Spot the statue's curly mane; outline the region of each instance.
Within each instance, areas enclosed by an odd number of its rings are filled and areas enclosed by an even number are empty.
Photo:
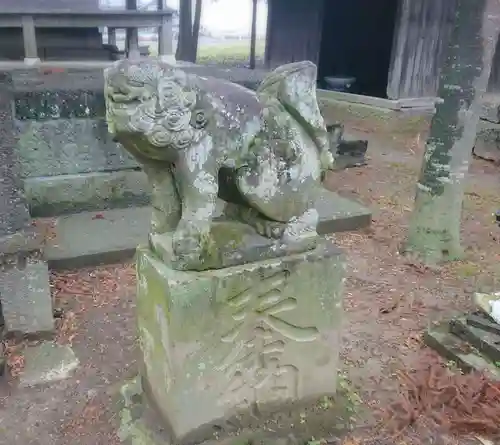
[[[200,105],[200,92],[186,73],[168,65],[155,62],[131,62],[123,61],[105,70],[105,88],[109,129],[114,134],[126,133],[144,136],[150,145],[146,152],[140,153],[148,157],[161,160],[169,157],[168,152],[184,150],[192,144],[198,142],[205,134],[203,130],[208,124],[208,118],[205,110]]]

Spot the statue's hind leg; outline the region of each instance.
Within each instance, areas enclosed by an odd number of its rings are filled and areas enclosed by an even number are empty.
[[[257,210],[256,209],[238,204],[227,202],[224,211],[226,217],[232,220],[238,220],[253,227],[258,234],[267,238],[276,239],[281,239],[287,227],[287,223],[270,220]]]
[[[241,194],[245,197],[251,208],[264,216],[259,223],[264,227],[269,228],[285,240],[290,241],[308,235],[316,235],[318,216],[315,206],[319,187],[320,170],[316,151],[311,150],[310,156],[298,156],[292,165],[286,165],[283,160],[274,158],[271,152],[266,159],[261,159],[257,169],[242,168],[238,172],[237,184]]]

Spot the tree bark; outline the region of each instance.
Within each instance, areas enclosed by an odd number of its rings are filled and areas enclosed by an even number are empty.
[[[460,240],[460,230],[465,178],[468,170],[473,145],[475,140],[480,110],[480,101],[488,85],[494,53],[499,31],[500,15],[500,0],[457,0],[454,23],[446,58],[439,81],[438,96],[443,101],[436,106],[436,112],[431,122],[430,133],[426,143],[423,164],[418,182],[414,209],[411,216],[407,242],[403,250],[414,254],[425,263],[432,264],[460,258],[463,252]]]
[[[193,55],[193,51],[192,36],[193,32],[192,25],[192,0],[180,0],[179,7],[179,30],[178,43],[176,53],[176,59],[185,61],[194,62]]]
[[[272,27],[273,17],[272,10],[273,4],[273,0],[268,0],[267,5],[267,17],[265,45],[264,62],[266,68],[270,68],[272,42],[271,40],[272,36],[271,25]]]
[[[258,0],[252,0],[252,19],[251,32],[250,55],[250,59],[249,63],[250,65],[250,69],[255,69],[256,65],[256,41],[257,19],[257,6]]]
[[[193,63],[196,59],[198,50],[199,36],[200,26],[201,22],[202,6],[203,0],[196,0],[194,18],[192,30],[192,51]]]

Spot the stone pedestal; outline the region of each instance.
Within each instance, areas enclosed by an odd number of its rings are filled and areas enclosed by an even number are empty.
[[[157,259],[148,248],[139,248],[137,254],[138,294],[138,320],[143,362],[143,385],[149,398],[171,430],[173,443],[198,443],[223,436],[233,425],[233,430],[255,422],[263,413],[289,410],[291,406],[335,394],[338,368],[341,297],[345,267],[344,256],[329,240],[321,240],[313,251],[204,272],[184,272],[173,270]]]

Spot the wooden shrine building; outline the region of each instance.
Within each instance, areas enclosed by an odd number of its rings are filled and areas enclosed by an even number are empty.
[[[132,0],[127,1],[127,9],[107,10],[100,7],[99,0],[5,0],[0,8],[0,61],[18,61],[87,60],[94,61],[99,60],[110,61],[121,57],[116,46],[116,29],[127,29],[126,48],[128,53],[139,53],[138,28],[158,28],[158,55],[163,56],[173,55],[172,40],[172,22],[173,10],[163,7],[163,1],[159,0],[158,4],[162,6],[155,11],[137,10],[136,2]],[[104,45],[101,31],[105,26],[108,30],[108,43]],[[129,3],[136,6],[128,8]]]
[[[283,63],[307,59],[317,63],[320,81],[326,76],[345,76],[357,78],[352,93],[391,99],[432,99],[436,96],[439,74],[452,25],[455,0],[268,0],[268,31],[265,60],[267,67],[272,68]],[[498,51],[490,80],[489,92],[494,93],[500,91],[500,51]]]

